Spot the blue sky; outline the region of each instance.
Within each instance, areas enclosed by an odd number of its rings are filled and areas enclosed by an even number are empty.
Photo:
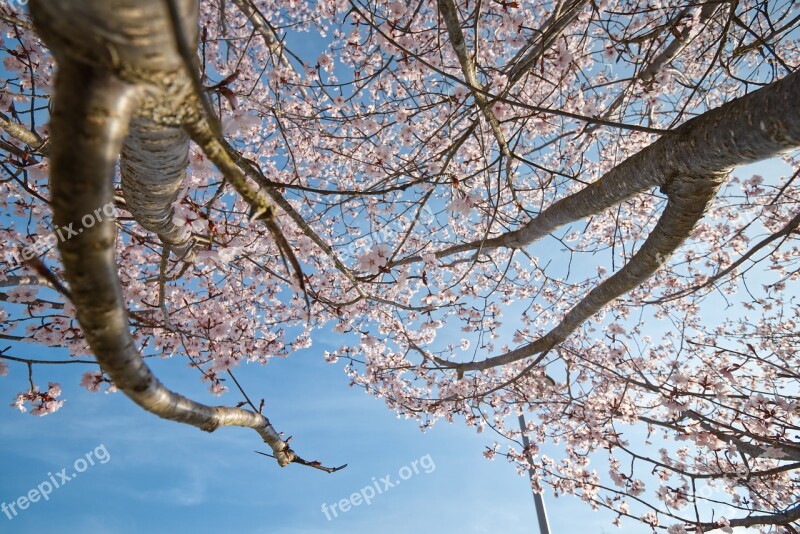
[[[58,525],[60,532],[208,532],[229,531],[292,534],[382,532],[536,533],[535,513],[528,484],[502,457],[490,462],[482,457],[483,446],[491,443],[493,435],[477,435],[460,421],[439,424],[422,434],[415,422],[396,418],[383,404],[359,389],[349,388],[340,364],[326,364],[321,355],[327,340],[318,339],[318,345],[286,360],[274,360],[266,367],[251,365],[237,374],[252,396],[266,398],[266,412],[275,426],[295,438],[292,442],[299,454],[331,464],[349,463],[348,468],[333,475],[295,465],[280,469],[272,459],[254,454],[253,449],[268,450],[251,430],[226,428],[211,434],[157,418],[142,411],[121,394],[91,394],[77,387],[76,366],[35,368],[36,381],[61,380],[67,402],[57,414],[38,418],[5,409],[0,420],[0,502],[12,502],[67,466],[69,475],[75,461],[102,445],[110,458],[105,465],[97,462],[52,493],[48,501],[35,502],[11,520],[0,514],[0,532],[30,532]],[[621,530],[611,527],[609,514],[593,513],[574,497],[553,498],[546,496],[553,532],[639,532],[637,525]],[[420,465],[434,465],[376,496],[369,506],[362,504],[328,521],[321,504],[334,504],[389,474],[397,482],[401,469],[430,454]],[[188,368],[177,359],[149,361],[163,381],[200,401],[217,402]],[[26,366],[12,363],[9,376],[0,380],[0,398],[10,402],[26,381]]]

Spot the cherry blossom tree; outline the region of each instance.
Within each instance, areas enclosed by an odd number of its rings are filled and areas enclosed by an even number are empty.
[[[100,0],[37,0],[30,11],[1,7],[5,79],[0,98],[4,238],[13,244],[2,279],[0,376],[11,365],[27,365],[30,381],[13,405],[41,416],[61,407],[59,383],[42,390],[33,379],[56,362],[24,357],[25,342],[63,348],[66,362],[100,363],[75,380],[95,393],[108,383],[154,414],[209,430],[226,425],[250,426],[270,445],[280,465],[302,461],[241,389],[233,373],[243,360],[264,363],[308,346],[322,328],[341,334],[340,349],[323,355],[330,362],[344,360],[349,379],[425,429],[441,418],[458,419],[497,436],[484,455],[506,458],[531,477],[534,490],[576,494],[589,503],[673,534],[750,526],[765,532],[797,532],[800,515],[798,416],[798,152],[800,145],[800,79],[797,74],[799,9],[791,1],[671,2],[418,0],[413,2],[340,0],[314,2],[139,0],[122,9]],[[148,356],[187,358],[216,395],[233,386],[245,400],[237,407],[205,407],[163,387],[144,362]],[[769,175],[743,176],[737,167],[772,158]],[[516,424],[519,414],[527,415],[527,449]],[[539,449],[545,443],[557,444],[561,457],[551,458]]]

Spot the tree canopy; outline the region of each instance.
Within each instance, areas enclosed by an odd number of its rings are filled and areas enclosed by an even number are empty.
[[[26,357],[25,342],[63,349],[65,357],[100,363],[75,379],[91,391],[114,386],[153,414],[211,431],[228,424],[256,429],[281,465],[300,463],[331,471],[337,468],[299,457],[234,379],[239,364],[289,356],[321,336],[336,336],[339,350],[323,353],[330,363],[343,362],[349,382],[386,401],[387,407],[428,427],[440,419],[458,419],[493,436],[484,456],[504,456],[532,478],[533,490],[578,494],[589,504],[676,534],[752,525],[764,532],[797,532],[800,515],[798,280],[800,101],[799,7],[792,0],[738,2],[457,0],[275,2],[268,0],[31,0],[30,10],[0,6],[4,78],[0,93],[2,236],[10,244],[0,282],[1,376],[11,364],[32,370],[14,406],[39,416],[55,412],[61,405],[59,384],[39,385],[51,361]],[[206,407],[164,387],[146,366],[147,357],[184,357],[229,407]],[[735,168],[770,158],[769,172],[743,177]],[[525,449],[516,418],[524,413],[531,445]],[[539,453],[543,442],[559,445],[558,459]],[[291,444],[302,453],[302,435]]]

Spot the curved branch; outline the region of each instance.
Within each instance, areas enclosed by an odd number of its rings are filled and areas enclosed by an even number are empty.
[[[606,305],[640,285],[659,270],[686,239],[698,221],[702,218],[707,207],[713,199],[725,175],[720,174],[698,182],[688,182],[685,187],[672,191],[665,209],[659,221],[640,249],[623,268],[597,286],[565,315],[559,324],[544,336],[533,342],[507,353],[480,361],[453,365],[460,371],[483,370],[488,368],[513,362],[548,351],[563,341],[585,321],[601,310]]]
[[[729,265],[717,273],[710,277],[704,282],[674,293],[668,295],[652,301],[646,301],[645,304],[660,303],[676,299],[706,288],[714,284],[727,276],[758,252],[775,241],[780,239],[782,240],[794,233],[800,226],[800,213],[798,213],[779,230],[764,238]],[[780,242],[775,248],[780,247]]]
[[[688,177],[701,180],[706,176],[726,173],[738,166],[769,158],[800,146],[800,72],[795,72],[774,83],[698,116],[624,161],[589,186],[556,202],[519,229],[482,241],[475,241],[453,246],[435,253],[437,258],[445,258],[454,254],[478,250],[485,252],[498,248],[522,248],[539,240],[562,226],[604,211],[634,196],[654,187],[668,187],[671,182]],[[422,261],[421,256],[412,256],[394,264],[399,265]]]
[[[170,71],[168,67],[180,69],[182,60],[175,49],[165,6],[160,0],[139,0],[122,11],[118,5],[102,0],[91,2],[76,0],[57,2],[35,0],[30,4],[35,26],[53,52],[59,65],[52,114],[51,184],[54,224],[72,225],[113,200],[113,179],[116,161],[134,111],[142,113],[142,102],[155,116],[172,106],[181,109],[185,103],[175,93],[153,94],[154,88],[137,82],[143,77],[161,81],[161,89],[174,89],[169,80],[181,82],[180,72]],[[70,285],[78,319],[87,341],[99,363],[118,388],[141,407],[160,417],[212,431],[221,426],[240,426],[254,429],[271,448],[278,463],[283,467],[298,458],[263,415],[243,409],[199,404],[168,389],[152,374],[138,350],[128,328],[128,315],[117,270],[115,254],[116,227],[113,221],[102,219],[72,238],[59,243],[67,281]],[[181,12],[196,15],[198,7],[196,0],[182,0],[180,6]]]
[[[584,322],[612,301],[632,290],[653,275],[688,237],[733,165],[766,158],[800,145],[800,73],[796,73],[769,86],[698,117],[677,130],[681,133],[677,141],[664,138],[628,159],[597,182],[578,193],[558,202],[534,220],[538,225],[531,224],[496,240],[494,245],[504,239],[505,246],[517,247],[533,237],[537,239],[565,223],[576,213],[589,215],[611,206],[614,199],[632,192],[635,186],[655,181],[668,196],[669,201],[658,223],[641,248],[622,269],[600,284],[567,313],[560,323],[544,336],[518,349],[480,361],[460,364],[442,361],[437,362],[460,371],[481,370],[513,362],[545,352],[562,342]],[[488,241],[482,248],[493,248]],[[742,129],[749,124],[752,130]]]

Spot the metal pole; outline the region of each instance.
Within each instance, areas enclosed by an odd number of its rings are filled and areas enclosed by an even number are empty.
[[[533,494],[534,501],[539,527],[540,534],[550,534],[550,528],[542,495],[534,491]],[[526,431],[526,425],[524,417],[521,413],[519,416],[519,422],[522,435],[522,440],[528,460],[532,463],[532,459],[530,455],[529,442]],[[534,472],[533,468],[529,468],[529,478],[533,479]]]

